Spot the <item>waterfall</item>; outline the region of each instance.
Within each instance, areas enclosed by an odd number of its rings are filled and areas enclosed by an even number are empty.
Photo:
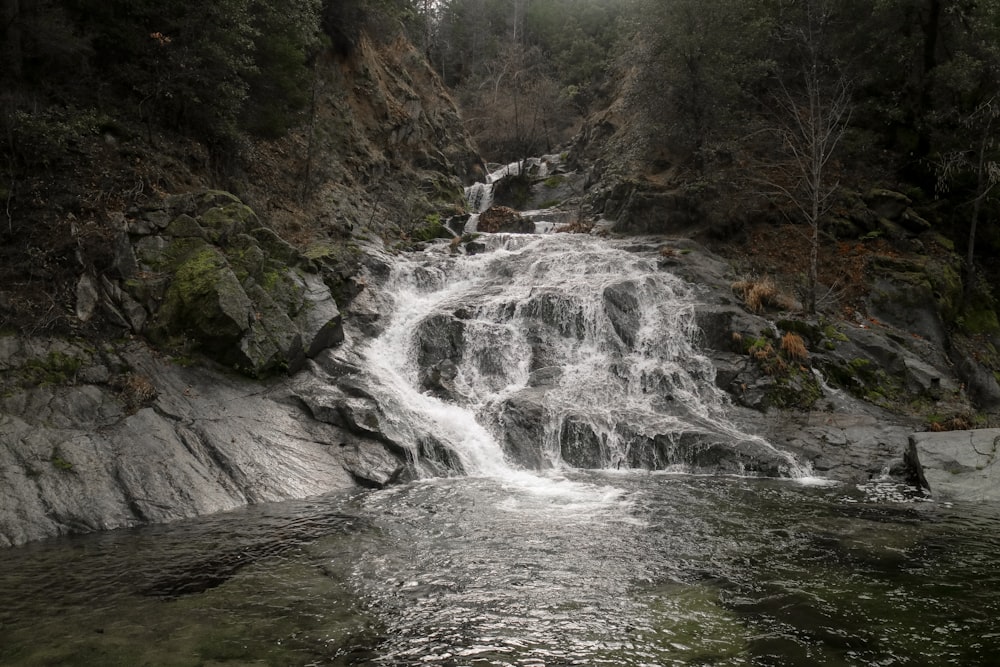
[[[409,442],[415,460],[427,459],[468,474],[501,475],[515,467],[536,468],[560,467],[676,469],[794,474],[794,461],[761,439],[741,432],[728,418],[729,408],[724,392],[715,387],[713,363],[697,349],[698,330],[693,316],[698,297],[694,287],[660,268],[654,252],[632,252],[622,243],[579,235],[485,235],[486,252],[456,256],[445,243],[396,258],[391,276],[380,289],[392,302],[385,331],[362,350],[367,368],[377,380],[377,398],[391,417],[400,441]]]
[[[465,226],[465,232],[476,232],[479,215],[489,209],[494,204],[494,191],[497,184],[504,179],[520,175],[524,172],[528,172],[537,178],[544,178],[548,175],[550,163],[556,163],[560,161],[559,156],[551,155],[540,158],[534,157],[509,163],[495,169],[486,175],[484,182],[479,182],[465,188],[465,197],[467,210],[472,214]]]

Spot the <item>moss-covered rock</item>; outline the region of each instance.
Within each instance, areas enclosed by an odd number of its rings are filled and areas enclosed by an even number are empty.
[[[181,342],[249,375],[258,376],[300,368],[305,359],[342,340],[341,318],[336,301],[322,273],[322,263],[305,256],[260,222],[252,210],[228,193],[212,191],[171,197],[163,202],[163,212],[175,217],[156,234],[145,230],[134,246],[140,272],[121,286],[154,315],[147,332],[154,341],[169,345]],[[329,282],[339,282],[339,276],[331,276]]]

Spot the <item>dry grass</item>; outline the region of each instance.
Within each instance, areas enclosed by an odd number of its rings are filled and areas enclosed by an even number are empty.
[[[948,419],[940,420],[931,420],[926,428],[933,432],[941,432],[961,430],[967,430],[974,429],[976,426],[973,419],[965,415],[957,415]]]
[[[808,359],[808,351],[804,341],[800,335],[788,331],[781,339],[780,348],[787,358],[793,360],[802,362]]]
[[[152,382],[147,376],[131,372],[113,378],[111,385],[119,389],[119,397],[129,412],[133,412],[149,404],[157,397],[158,393]]]
[[[794,299],[779,288],[771,276],[745,278],[735,282],[731,286],[734,291],[743,301],[746,306],[751,312],[760,313],[767,308],[773,308],[779,310],[793,310],[797,305]]]

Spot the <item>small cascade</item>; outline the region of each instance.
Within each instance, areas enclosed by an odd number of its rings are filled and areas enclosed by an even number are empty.
[[[467,232],[476,232],[479,215],[489,209],[494,204],[494,191],[497,184],[505,178],[518,176],[523,173],[528,173],[537,178],[545,178],[549,172],[550,164],[560,161],[558,156],[545,156],[541,158],[534,157],[509,163],[496,168],[485,176],[485,182],[479,182],[465,188],[465,197],[467,209],[472,215],[463,229]]]
[[[383,293],[394,297],[387,329],[362,351],[381,405],[392,421],[397,441],[410,443],[414,458],[469,474],[504,475],[514,467],[537,469],[555,467],[673,469],[796,474],[795,461],[761,439],[742,432],[729,420],[727,398],[714,384],[714,367],[695,345],[699,334],[693,315],[697,299],[692,287],[658,267],[655,255],[631,252],[614,242],[580,235],[485,235],[486,251],[470,256],[450,254],[444,243],[398,259]]]

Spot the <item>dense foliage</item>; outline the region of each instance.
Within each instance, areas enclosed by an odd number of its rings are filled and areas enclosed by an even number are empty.
[[[493,159],[513,159],[546,151],[567,140],[574,123],[608,99],[607,80],[617,41],[617,22],[624,8],[623,3],[589,0],[412,0],[412,9],[417,18],[411,22],[413,38],[421,45],[447,85],[456,91],[470,128],[481,149]]]

